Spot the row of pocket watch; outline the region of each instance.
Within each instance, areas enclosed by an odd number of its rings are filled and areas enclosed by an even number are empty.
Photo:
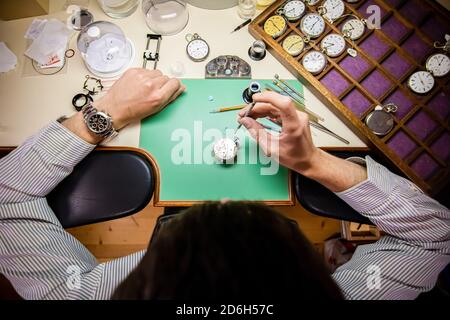
[[[267,19],[264,25],[264,31],[273,38],[277,38],[286,32],[287,28],[287,21],[291,22],[295,22],[301,19],[299,28],[305,34],[305,38],[299,35],[290,35],[283,40],[282,45],[283,49],[292,56],[297,56],[307,49],[307,45],[315,39],[320,37],[325,32],[326,26],[325,19],[332,23],[346,16],[352,16],[352,18],[345,22],[342,27],[342,35],[336,33],[332,33],[323,38],[321,45],[321,52],[314,50],[308,53],[303,60],[303,67],[313,74],[317,74],[321,72],[326,68],[327,62],[326,55],[332,58],[338,57],[346,51],[346,42],[345,38],[354,41],[362,37],[365,31],[366,25],[366,21],[359,18],[353,15],[345,15],[345,3],[341,0],[324,0],[321,6],[318,7],[316,12],[307,13],[306,5],[317,5],[320,0],[306,0],[306,2],[301,0],[292,0],[286,2],[283,6],[279,8],[276,14]],[[352,49],[347,49],[348,53],[354,57],[358,53]],[[353,3],[360,0],[347,0],[347,2]]]

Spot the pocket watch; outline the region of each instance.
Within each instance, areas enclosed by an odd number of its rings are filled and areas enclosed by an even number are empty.
[[[306,15],[305,15],[302,20],[300,24],[300,30],[306,35],[311,38],[316,38],[320,37],[325,30],[326,27],[325,22],[322,16],[316,13],[310,13]]]
[[[297,21],[305,14],[306,10],[306,6],[304,2],[299,0],[292,0],[290,1],[289,1],[283,6],[279,12],[279,14],[281,14],[285,16],[287,20],[293,22]]]
[[[320,73],[326,68],[327,64],[327,59],[325,55],[321,52],[314,50],[309,52],[303,57],[302,63],[303,67],[309,72],[314,75],[316,75]]]
[[[229,164],[233,162],[237,156],[238,151],[239,147],[239,138],[232,139],[228,138],[224,138],[217,141],[213,146],[212,153],[216,161],[222,164]]]
[[[194,34],[190,34],[186,35],[186,39],[188,42],[188,44],[186,48],[187,54],[190,59],[195,62],[199,62],[203,61],[208,57],[210,52],[210,48],[207,42],[203,39],[196,33]]]
[[[383,106],[377,106],[374,111],[367,116],[365,122],[368,128],[375,134],[381,136],[387,135],[394,127],[395,123],[393,114],[399,109],[394,103],[390,103]]]
[[[342,33],[352,40],[355,41],[359,39],[364,35],[366,27],[366,21],[358,18],[352,18],[344,23],[342,27]]]
[[[344,37],[336,33],[332,33],[324,37],[321,43],[321,48],[326,55],[333,58],[340,56],[341,54],[345,52],[346,48],[346,41]]]
[[[322,5],[318,10],[323,16],[325,18],[332,23],[344,15],[345,9],[345,5],[343,1],[341,0],[325,0]]]
[[[283,41],[282,45],[283,49],[292,56],[297,56],[304,50],[305,46],[305,41],[301,36],[297,35],[291,35],[287,37]]]
[[[421,94],[426,94],[430,92],[434,87],[435,83],[435,80],[431,72],[425,71],[419,71],[414,73],[413,73],[408,80],[408,86],[414,93]]]
[[[287,27],[287,23],[284,17],[280,15],[274,15],[269,18],[266,21],[263,28],[266,33],[273,38],[276,38],[280,36],[286,31]]]
[[[450,59],[447,55],[440,53],[436,54],[434,54],[429,57],[426,62],[426,69],[435,77],[443,77],[450,73]]]

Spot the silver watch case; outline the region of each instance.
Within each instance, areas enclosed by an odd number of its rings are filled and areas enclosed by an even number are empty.
[[[113,121],[111,117],[107,114],[99,111],[90,104],[82,110],[85,122],[89,130],[93,133],[105,139],[111,139],[117,135],[117,131],[113,128]]]

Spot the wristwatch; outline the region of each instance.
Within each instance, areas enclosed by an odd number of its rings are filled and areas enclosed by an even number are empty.
[[[111,117],[107,113],[99,111],[90,103],[84,107],[83,107],[82,111],[86,125],[91,132],[101,137],[106,140],[110,140],[114,138],[118,135],[118,131],[115,130],[113,126],[113,121]]]

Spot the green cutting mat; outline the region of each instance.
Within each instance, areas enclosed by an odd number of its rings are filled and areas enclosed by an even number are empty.
[[[272,163],[258,151],[258,161],[249,155],[251,150],[259,150],[257,146],[243,127],[238,134],[242,144],[238,154],[238,164],[226,166],[218,164],[211,164],[213,157],[211,153],[211,147],[217,137],[203,136],[209,133],[213,134],[218,132],[224,137],[231,137],[237,125],[237,111],[215,114],[209,112],[223,106],[242,105],[242,93],[249,84],[249,80],[192,80],[182,80],[187,88],[185,93],[161,113],[142,121],[140,137],[140,147],[151,153],[158,163],[160,170],[160,183],[159,198],[155,199],[156,205],[172,205],[176,203],[184,204],[212,200],[220,200],[224,198],[235,200],[262,201],[273,203],[287,204],[290,200],[289,171],[279,166],[276,174],[262,175],[260,170],[264,169],[275,172],[276,166]],[[299,82],[291,80],[290,84],[303,93],[303,88]],[[270,83],[270,80],[256,80],[262,84]],[[216,129],[214,132],[207,129]]]

